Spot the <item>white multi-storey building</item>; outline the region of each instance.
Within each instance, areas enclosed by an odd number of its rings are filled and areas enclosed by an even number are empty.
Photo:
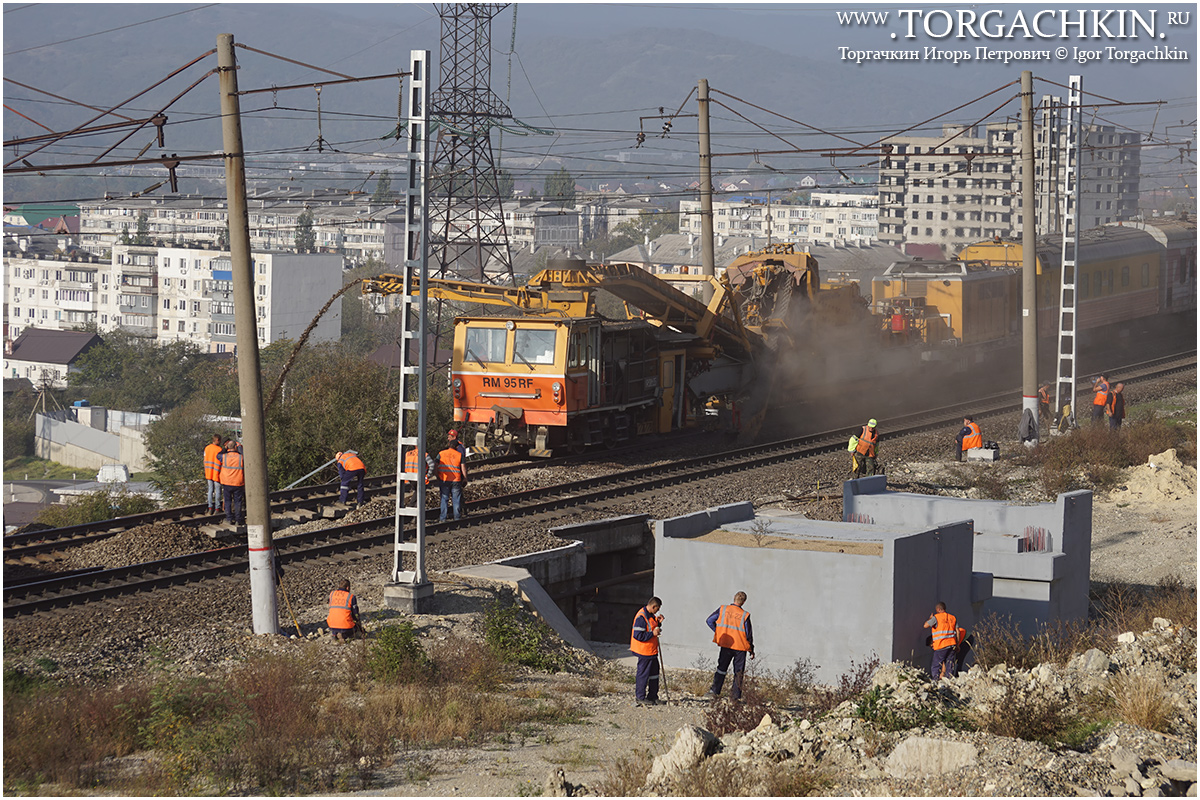
[[[1006,239],[1020,235],[1022,228],[1020,130],[1015,123],[989,124],[981,137],[974,128],[947,125],[940,137],[898,136],[884,141],[892,150],[884,156],[880,170],[879,239],[895,246],[936,245],[949,257],[967,244],[998,236]],[[1140,163],[1140,133],[1117,131],[1111,126],[1091,126],[1085,130],[1079,168],[1081,200],[1077,208],[1076,225],[1080,231],[1136,217]],[[1035,131],[1038,234],[1058,232],[1062,197],[1058,178],[1065,164],[1065,133],[1042,126]]]
[[[807,244],[850,244],[864,246],[877,241],[877,195],[871,194],[826,192],[812,194],[809,205],[788,204],[779,202],[766,203],[756,198],[713,202],[714,234],[730,236],[762,236],[775,240]],[[701,233],[700,201],[685,200],[680,202],[680,233]]]
[[[118,329],[163,343],[188,340],[207,352],[233,352],[235,341],[231,262],[229,252],[198,247],[152,247],[115,244],[110,261],[6,257],[6,338],[12,342],[27,327],[70,331],[92,323],[100,333]],[[253,257],[255,309],[260,347],[282,339],[298,337],[325,303],[342,287],[343,258],[337,255],[254,252]],[[340,314],[332,308],[320,321],[309,338],[314,341],[336,340],[340,335]]]
[[[370,204],[364,199],[347,198],[345,194],[308,192],[282,187],[276,190],[254,190],[247,199],[251,249],[267,251],[293,250],[300,216],[307,210],[312,214],[318,252],[344,255],[351,263],[361,263],[371,256],[382,258],[384,247],[384,216],[397,210],[395,205]],[[139,216],[146,215],[146,234],[155,244],[198,243],[216,246],[227,231],[228,211],[224,199],[195,195],[165,195],[160,197],[120,198],[84,202],[80,204],[80,239],[82,247],[97,255],[105,254],[122,241],[123,232],[132,237],[137,234]]]

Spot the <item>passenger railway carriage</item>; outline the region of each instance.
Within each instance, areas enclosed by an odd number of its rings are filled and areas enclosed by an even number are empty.
[[[1077,329],[1084,337],[1090,331],[1159,315],[1196,311],[1196,222],[1184,220],[1166,220],[1159,222],[1104,226],[1080,232],[1076,282],[1078,320]],[[1062,235],[1043,236],[1037,244],[1039,332],[1046,336],[1058,331],[1062,254]],[[969,245],[958,254],[963,261],[978,261],[995,267],[1022,268],[1022,248],[1019,241],[992,241]]]

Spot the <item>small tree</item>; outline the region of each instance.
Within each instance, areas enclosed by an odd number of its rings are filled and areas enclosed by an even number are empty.
[[[391,188],[391,184],[390,171],[385,169],[380,175],[377,181],[375,190],[371,198],[371,203],[386,204],[394,203],[395,195]]]
[[[151,241],[148,218],[147,212],[143,211],[138,214],[136,232],[133,241],[134,245],[149,245]]]
[[[515,188],[515,182],[512,173],[504,169],[499,169],[497,173],[498,197],[502,199],[513,199]]]
[[[546,178],[544,185],[544,199],[558,203],[564,206],[573,207],[575,203],[575,180],[565,167],[561,167],[551,175]]]
[[[122,245],[129,245],[133,243],[133,239],[129,231],[129,227],[127,223],[123,223],[119,240]]]
[[[306,208],[297,218],[297,224],[295,238],[295,248],[298,253],[310,253],[316,251],[316,234],[314,228],[314,217],[310,209]]]

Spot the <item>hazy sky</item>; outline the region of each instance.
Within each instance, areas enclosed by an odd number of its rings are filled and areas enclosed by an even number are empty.
[[[660,122],[641,118],[679,107],[700,78],[775,115],[744,105],[714,111],[714,151],[769,147],[772,132],[793,142],[816,129],[830,132],[818,146],[831,146],[843,134],[861,142],[965,106],[944,119],[959,122],[1011,118],[1017,108],[1013,89],[978,99],[1031,69],[1035,77],[1034,95],[1061,94],[1070,74],[1082,74],[1094,117],[1163,141],[1191,138],[1196,118],[1196,4],[1040,5],[1019,4],[917,5],[882,2],[838,4],[662,3],[522,3],[497,13],[492,26],[492,88],[522,121],[556,131],[555,137],[504,137],[505,147],[536,165],[545,155],[569,164],[631,147],[640,124],[652,136],[645,149],[658,153],[662,176],[694,173],[695,120],[679,118],[671,139],[654,139]],[[426,47],[439,56],[439,23],[434,5],[409,3],[347,4],[11,4],[4,4],[5,139],[74,126],[97,114],[81,103],[107,109],[135,95],[215,45],[217,33],[233,33],[237,41],[303,63],[297,65],[239,50],[242,89],[330,79],[312,66],[360,77],[407,68],[409,49]],[[317,140],[340,141],[347,152],[370,152],[395,119],[396,84],[380,82],[324,91],[320,132],[312,90],[246,98],[248,138],[301,146]],[[215,89],[206,85],[172,108],[172,124],[183,123],[174,141],[202,152],[218,145],[209,129],[189,138],[215,106]],[[140,112],[159,108],[196,77],[195,70],[130,104]],[[114,152],[137,153],[146,137],[139,135]],[[57,156],[77,159],[85,144]],[[342,134],[339,124],[360,126]],[[682,112],[695,112],[694,97]]]

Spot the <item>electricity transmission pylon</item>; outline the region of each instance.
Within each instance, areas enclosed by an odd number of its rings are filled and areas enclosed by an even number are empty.
[[[429,177],[429,266],[436,277],[467,279],[507,284],[513,283],[513,269],[490,137],[491,130],[503,120],[513,118],[510,109],[490,89],[491,61],[491,21],[508,3],[463,3],[437,5],[441,25],[440,78],[437,90],[431,94],[431,113],[436,137]]]

